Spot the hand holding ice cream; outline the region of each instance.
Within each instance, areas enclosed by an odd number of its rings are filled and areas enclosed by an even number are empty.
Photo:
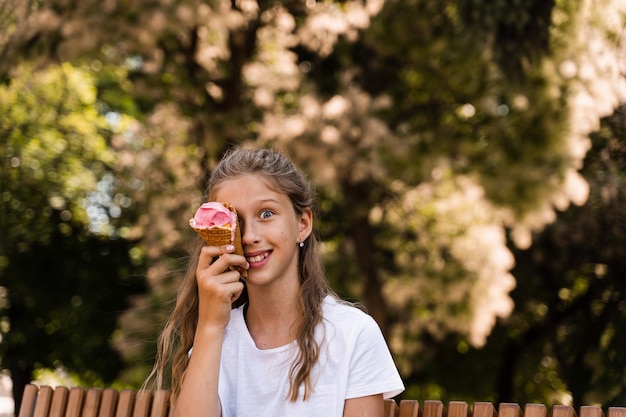
[[[244,255],[241,239],[241,235],[236,211],[234,207],[228,203],[212,202],[208,202],[201,205],[197,210],[193,218],[188,221],[190,225],[204,240],[208,245],[215,246],[219,246],[231,244],[235,246],[235,253],[239,255]],[[243,277],[247,277],[247,270],[242,268],[236,267]]]

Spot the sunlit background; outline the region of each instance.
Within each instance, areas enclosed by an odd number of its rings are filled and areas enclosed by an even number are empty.
[[[0,417],[8,417],[13,416],[14,412],[14,403],[11,392],[12,386],[10,375],[3,373],[0,377]]]
[[[626,132],[625,1],[602,0],[509,2],[504,0],[324,0],[280,1],[234,0],[36,1],[0,0],[0,368],[5,370],[0,385],[0,413],[11,413],[10,389],[31,382],[90,386],[139,387],[154,358],[155,340],[169,310],[193,234],[186,223],[202,200],[205,181],[220,156],[232,145],[244,143],[281,149],[302,167],[320,192],[319,232],[330,282],[343,298],[361,301],[382,328],[407,387],[406,396],[421,399],[626,405],[626,337],[621,330],[626,314]]]

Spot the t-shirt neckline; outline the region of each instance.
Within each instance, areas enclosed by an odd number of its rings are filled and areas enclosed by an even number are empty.
[[[237,330],[243,333],[246,341],[246,343],[250,344],[254,349],[256,351],[261,354],[268,354],[278,353],[292,348],[297,345],[297,340],[293,340],[293,341],[284,345],[272,348],[264,349],[259,348],[256,344],[250,333],[246,323],[244,314],[247,309],[248,304],[247,302],[236,309],[237,314],[234,318],[237,326]]]

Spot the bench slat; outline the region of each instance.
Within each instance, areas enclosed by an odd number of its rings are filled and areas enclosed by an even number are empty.
[[[423,407],[423,417],[444,417],[444,407],[442,402],[438,400],[425,400]]]
[[[49,414],[53,392],[53,389],[49,386],[43,386],[39,388],[39,392],[36,399],[33,417],[47,417]]]
[[[90,388],[86,392],[82,414],[76,417],[98,417],[98,412],[100,405],[102,394],[102,390],[97,388]]]
[[[151,412],[150,417],[167,417],[168,413],[170,395],[169,391],[165,390],[158,390],[153,394],[152,408]],[[621,417],[626,417],[626,416],[618,416]]]
[[[135,404],[133,413],[132,417],[150,417],[150,413],[152,397],[152,392],[144,390],[137,392],[135,400]]]
[[[122,390],[119,394],[118,405],[116,411],[115,417],[131,417],[133,410],[135,398],[135,392],[131,390]]]
[[[400,400],[399,408],[399,412],[398,417],[417,417],[419,410],[419,405],[418,401],[414,400],[406,399]]]
[[[27,384],[24,389],[21,405],[19,412],[18,417],[31,417],[34,411],[36,399],[38,394],[38,386],[31,384]]]
[[[55,388],[52,395],[52,399],[49,414],[50,417],[65,417],[69,394],[70,391],[67,387],[61,386]]]
[[[545,405],[543,404],[537,404],[529,403],[531,404],[526,404],[524,408],[524,417],[547,417],[547,409]]]
[[[552,409],[552,417],[577,417],[577,415],[573,407],[565,405],[554,405]]]
[[[469,408],[467,403],[462,401],[450,401],[448,405],[447,417],[468,417],[468,410]]]
[[[398,406],[395,400],[391,399],[386,399],[384,402],[384,413],[383,417],[397,417],[399,410],[398,411]],[[23,416],[18,416],[21,417]]]
[[[476,402],[473,406],[472,417],[498,417],[496,410],[494,406],[491,402]]]
[[[84,388],[76,387],[72,387],[69,393],[69,399],[67,405],[66,417],[81,417],[85,395],[85,391]],[[57,386],[57,391],[59,388]]]
[[[607,417],[626,417],[626,407],[609,407],[607,413]]]
[[[98,417],[115,417],[118,403],[119,393],[116,389],[108,388],[102,392],[102,397]]]
[[[500,417],[521,417],[521,408],[519,404],[515,403],[501,403],[498,408],[498,413]]]
[[[601,408],[597,406],[581,406],[580,409],[580,414],[579,412],[580,417],[604,417],[604,414]]]

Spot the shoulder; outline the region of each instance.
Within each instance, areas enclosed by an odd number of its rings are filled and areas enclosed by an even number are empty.
[[[343,333],[358,333],[365,332],[369,333],[380,334],[380,328],[374,319],[362,309],[351,303],[339,299],[334,296],[328,296],[324,299],[323,308],[324,322],[333,326]]]
[[[345,316],[353,319],[366,320],[371,319],[367,312],[357,304],[342,300],[333,295],[329,295],[324,298],[323,302],[324,314],[331,316]]]

